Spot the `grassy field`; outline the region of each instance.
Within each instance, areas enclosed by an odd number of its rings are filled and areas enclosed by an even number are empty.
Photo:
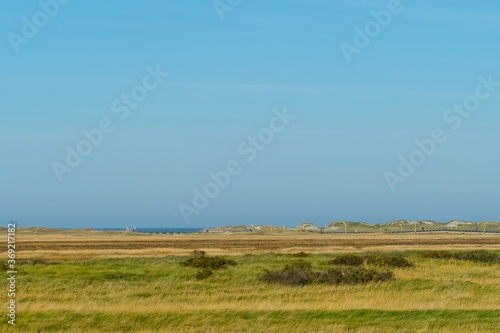
[[[215,254],[237,255],[242,254],[290,253],[303,251],[313,253],[332,253],[358,251],[423,250],[440,249],[500,249],[500,234],[493,235],[471,234],[365,234],[329,235],[305,232],[305,233],[240,234],[207,235],[203,234],[168,235],[127,233],[123,232],[102,232],[87,230],[58,231],[47,229],[31,228],[27,230],[20,229],[18,236],[20,241],[21,257],[25,259],[33,259],[39,257],[52,260],[74,260],[104,258],[154,257],[172,255],[186,255],[196,249],[203,249]],[[0,242],[6,238],[1,237]]]
[[[39,332],[361,332],[497,332],[500,325],[500,264],[424,258],[422,252],[434,249],[460,249],[483,248],[500,255],[499,237],[478,236],[421,236],[420,241],[408,235],[398,237],[402,245],[395,244],[393,236],[346,236],[324,237],[320,235],[280,237],[276,236],[243,237],[215,236],[132,236],[121,234],[92,233],[87,235],[67,234],[19,235],[18,312],[17,326],[13,329],[2,323],[0,331]],[[395,280],[361,285],[325,285],[315,284],[299,287],[266,284],[256,279],[266,269],[278,269],[296,260],[292,253],[303,250],[312,254],[305,259],[316,269],[328,269],[330,260],[339,252],[392,251],[402,249],[415,268],[394,269]],[[193,249],[203,249],[210,255],[221,254],[236,261],[238,265],[216,271],[208,280],[195,280],[196,269],[179,265]],[[271,245],[266,248],[253,248],[264,240]],[[131,240],[134,248],[128,249],[122,245]]]

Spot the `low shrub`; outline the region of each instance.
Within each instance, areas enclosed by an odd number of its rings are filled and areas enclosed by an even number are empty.
[[[266,269],[262,275],[258,277],[259,280],[264,282],[281,284],[293,286],[301,286],[309,284],[314,281],[314,274],[312,271],[312,267],[310,263],[303,261],[297,261],[292,263],[288,264],[281,270],[272,271]]]
[[[390,271],[381,271],[377,269],[360,266],[338,266],[328,270],[317,271],[312,269],[311,263],[303,261],[297,261],[286,265],[283,269],[273,271],[265,269],[263,274],[258,277],[260,281],[268,283],[274,283],[292,286],[303,286],[314,283],[339,285],[342,284],[363,284],[371,282],[379,282],[393,280],[395,275]]]
[[[204,269],[214,269],[212,270],[226,269],[230,266],[234,266],[238,264],[234,260],[228,259],[218,256],[211,257],[204,255],[195,255],[181,261],[180,265],[186,267],[192,267]]]
[[[376,253],[374,254],[367,254],[363,255],[357,254],[342,254],[337,256],[332,260],[327,263],[334,265],[351,266],[359,266],[365,263],[371,266],[384,267],[407,268],[415,266],[404,257],[400,254],[393,254],[395,255],[388,254]]]
[[[264,282],[281,284],[293,286],[301,286],[309,284],[313,282],[313,277],[306,272],[298,269],[291,270],[283,270],[275,271],[265,270],[263,274],[259,278],[259,280]]]
[[[218,256],[211,257],[207,255],[205,251],[196,250],[192,252],[191,256],[186,259],[181,261],[180,265],[184,267],[194,267],[199,269],[195,275],[196,280],[203,280],[208,278],[214,274],[213,270],[227,269],[229,265],[230,266],[234,266],[238,264],[234,260],[228,259]]]
[[[427,251],[422,254],[422,257],[425,258],[444,259],[450,259],[454,257],[454,254],[450,251]]]
[[[482,250],[478,250],[476,251],[470,251],[458,252],[456,256],[457,259],[462,260],[467,260],[476,262],[491,263],[500,263],[500,255],[490,251]]]
[[[474,250],[472,251],[428,251],[423,253],[422,256],[423,258],[446,259],[466,260],[475,262],[490,263],[500,263],[500,255],[490,251],[482,250]]]
[[[371,282],[380,282],[392,280],[394,279],[394,274],[390,271],[381,271],[377,269],[358,266],[348,266],[346,267],[336,267],[319,273],[318,278],[317,277],[319,283],[336,284],[365,284]]]

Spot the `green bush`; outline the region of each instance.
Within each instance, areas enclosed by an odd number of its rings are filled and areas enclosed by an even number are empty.
[[[216,270],[222,269],[226,269],[230,266],[234,266],[238,264],[234,260],[228,259],[218,256],[211,257],[204,255],[195,255],[181,261],[180,265],[186,267],[192,267],[204,269],[204,268]]]
[[[427,251],[422,254],[422,257],[425,258],[444,259],[451,259],[455,256],[454,255],[451,251]]]
[[[196,280],[203,280],[208,278],[214,274],[213,270],[227,269],[229,265],[230,266],[234,266],[238,264],[234,260],[228,259],[218,256],[211,257],[207,255],[205,251],[196,250],[192,252],[191,256],[186,259],[181,261],[179,265],[186,267],[194,267],[199,269],[195,275]]]
[[[380,267],[408,268],[415,266],[401,255],[374,254],[369,254],[365,257],[368,265],[372,265]]]
[[[0,271],[8,271],[8,267],[7,263],[2,261],[1,263],[0,261]]]
[[[377,253],[373,254],[367,254],[363,255],[357,254],[342,254],[337,256],[332,260],[327,263],[334,265],[351,266],[359,266],[364,264],[372,266],[383,267],[387,267],[406,268],[415,266],[400,254],[393,254],[395,255],[388,254]]]
[[[372,268],[368,268],[360,266],[353,267],[351,266],[346,267],[336,267],[319,273],[318,278],[318,283],[337,284],[365,284],[371,282],[380,282],[392,280],[395,278],[391,271],[382,271]]]
[[[314,275],[311,264],[303,261],[297,261],[286,265],[282,270],[272,271],[266,269],[262,275],[258,277],[259,280],[264,282],[281,284],[293,286],[303,286],[312,283],[314,280]]]
[[[476,262],[491,263],[500,263],[500,255],[496,254],[496,253],[484,250],[479,250],[475,251],[470,251],[458,252],[456,256],[457,259],[462,260],[467,260]]]
[[[423,253],[422,256],[423,258],[446,259],[466,260],[475,262],[492,263],[500,263],[500,255],[490,251],[482,250],[475,250],[473,251],[428,251]]]
[[[388,281],[394,279],[394,274],[390,271],[381,271],[377,269],[360,266],[340,266],[327,270],[319,271],[313,270],[310,263],[302,261],[298,261],[285,265],[284,269],[272,271],[266,269],[263,274],[258,277],[260,281],[268,283],[274,283],[292,286],[302,286],[314,283],[339,285],[340,284],[363,284],[371,282],[377,282]]]

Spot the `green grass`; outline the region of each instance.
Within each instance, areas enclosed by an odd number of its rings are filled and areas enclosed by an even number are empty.
[[[289,332],[289,327],[294,327],[302,332],[371,332],[375,333],[400,332],[497,332],[499,321],[500,311],[456,311],[452,310],[404,311],[354,310],[346,311],[237,311],[182,313],[118,314],[86,313],[82,314],[69,312],[26,313],[22,315],[16,328],[28,332],[138,332],[148,330],[152,332]],[[31,324],[37,322],[36,327]]]
[[[18,276],[18,324],[15,331],[24,332],[275,332],[356,332],[360,333],[387,332],[496,332],[500,324],[500,275],[498,265],[471,261],[422,258],[421,252],[404,252],[405,257],[414,264],[415,268],[394,268],[395,281],[359,285],[326,285],[316,284],[299,287],[272,285],[258,281],[257,277],[266,269],[277,270],[297,260],[292,254],[275,254],[227,256],[238,264],[201,281],[196,280],[196,269],[179,265],[186,257],[112,259],[72,262],[21,264]],[[306,259],[315,270],[328,270],[335,255],[312,254]],[[5,331],[5,326],[0,326],[0,332]]]

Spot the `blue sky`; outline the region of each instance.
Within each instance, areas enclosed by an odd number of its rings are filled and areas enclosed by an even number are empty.
[[[0,216],[3,221],[17,220],[20,226],[81,227],[196,227],[249,224],[296,225],[305,221],[322,225],[338,219],[376,223],[397,219],[469,220],[480,221],[498,220],[497,192],[500,187],[499,126],[500,87],[496,87],[456,131],[442,118],[446,111],[474,94],[481,77],[500,81],[499,45],[500,1],[400,1],[401,12],[391,15],[391,19],[348,63],[340,47],[341,43],[354,44],[356,26],[363,30],[374,20],[371,12],[387,10],[390,1],[350,1],[344,0],[220,1],[233,8],[220,18],[211,0],[173,1],[148,0],[111,2],[75,0],[49,7],[56,11],[29,39],[23,35],[23,25],[44,19],[42,6],[34,0],[0,2],[0,134]],[[67,145],[75,149],[84,138],[82,131],[96,129],[102,119],[111,119],[115,127],[72,172],[58,179],[52,163],[65,163]],[[400,155],[407,159],[417,148],[415,140],[427,140],[435,128],[443,128],[447,136],[413,173],[390,189],[385,173],[397,174]],[[169,75],[122,121],[111,107],[112,102],[141,85],[149,70],[158,67]],[[249,163],[237,147],[267,127],[277,111],[285,108],[296,117]],[[202,210],[193,206],[194,188],[201,190],[212,181],[208,173],[222,171],[231,160],[237,161],[242,169]],[[179,208],[182,203],[197,211],[186,219]],[[13,35],[26,40],[13,46]]]

